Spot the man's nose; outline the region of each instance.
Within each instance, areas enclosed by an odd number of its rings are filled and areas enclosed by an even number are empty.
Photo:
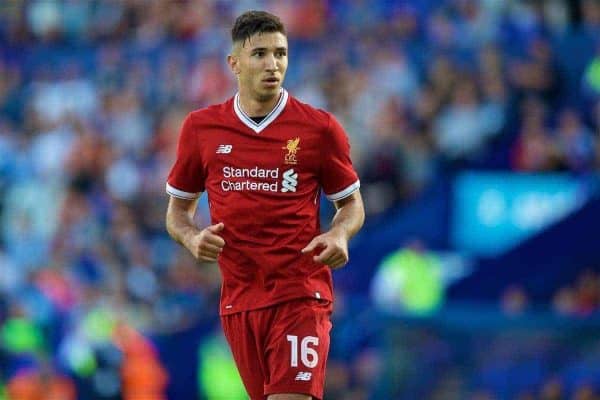
[[[277,70],[277,61],[274,55],[272,54],[265,56],[265,69],[269,71],[273,71]]]

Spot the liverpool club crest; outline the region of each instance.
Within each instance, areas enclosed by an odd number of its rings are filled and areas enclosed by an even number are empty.
[[[281,148],[288,151],[286,155],[285,153],[284,159],[284,163],[293,165],[297,164],[297,160],[296,156],[299,149],[300,151],[300,147],[298,147],[300,141],[300,137],[296,137],[296,138],[288,140],[286,146]]]

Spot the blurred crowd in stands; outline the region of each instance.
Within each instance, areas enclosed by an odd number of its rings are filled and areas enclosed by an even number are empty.
[[[368,213],[374,216],[417,197],[432,181],[463,168],[488,168],[521,171],[565,171],[583,175],[600,167],[600,2],[596,0],[567,1],[435,0],[374,2],[365,0],[247,1],[215,0],[161,1],[126,0],[118,1],[34,0],[1,2],[0,9],[0,382],[8,382],[8,390],[28,390],[30,394],[7,398],[33,400],[55,398],[46,393],[33,393],[41,379],[65,398],[114,398],[121,384],[125,399],[137,399],[135,390],[147,392],[145,400],[165,398],[166,373],[148,336],[180,331],[195,324],[215,324],[220,278],[216,265],[199,265],[167,237],[163,224],[166,201],[165,178],[173,160],[180,124],[188,111],[226,99],[235,93],[235,82],[224,61],[230,48],[229,27],[237,14],[251,8],[267,9],[281,16],[290,31],[290,66],[285,87],[300,99],[334,112],[348,131]],[[374,393],[370,378],[384,370],[396,372],[406,384],[389,390],[409,389],[413,371],[384,365],[385,358],[365,345],[354,361],[346,363],[340,352],[332,354],[330,398],[363,399]],[[557,294],[553,304],[559,313],[591,313],[598,309],[598,279],[590,289],[588,276]],[[449,342],[425,337],[419,346],[443,354]],[[452,368],[432,386],[449,385],[463,372]],[[201,203],[198,224],[208,223],[207,205]],[[555,392],[553,381],[546,381],[543,392]],[[496,398],[491,390],[474,399]],[[479,387],[465,378],[460,382],[468,388]],[[480,346],[474,351],[482,357],[487,350]],[[576,399],[594,398],[581,393]],[[544,399],[563,398],[549,394]]]
[[[382,321],[368,310],[357,315],[355,319],[366,324],[360,329],[351,327],[349,322],[337,321],[338,328],[334,337],[340,344],[338,350],[352,351],[350,346],[357,346],[353,357],[344,357],[337,353],[329,363],[328,383],[325,398],[338,399],[409,399],[420,398],[436,400],[502,400],[506,399],[525,400],[598,400],[600,380],[600,349],[597,338],[597,324],[574,326],[556,318],[529,315],[518,318],[491,313],[482,316],[469,310],[450,311],[443,320],[405,321],[399,324]]]
[[[600,276],[598,272],[600,268],[597,267],[593,268],[584,269],[573,282],[566,282],[565,286],[560,287],[549,300],[551,310],[558,315],[580,318],[584,318],[592,316],[600,311]],[[539,304],[532,304],[525,289],[517,285],[510,285],[504,292],[500,301],[501,307],[504,312],[509,315],[518,315],[532,308],[539,308]]]

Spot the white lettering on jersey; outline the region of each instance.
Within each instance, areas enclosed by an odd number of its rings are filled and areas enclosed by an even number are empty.
[[[314,368],[318,364],[319,358],[317,351],[309,346],[310,345],[319,346],[319,338],[314,336],[307,336],[302,339],[300,346],[300,357],[303,364],[309,368]],[[290,342],[290,367],[298,367],[298,335],[287,335],[286,337],[288,342]]]
[[[226,178],[233,178],[231,177],[240,178],[265,178],[278,179],[279,175],[279,168],[271,169],[266,169],[260,168],[256,166],[252,168],[238,168],[227,166],[223,167],[223,176]]]
[[[252,191],[275,192],[279,192],[279,168],[270,169],[260,168],[257,166],[250,168],[237,168],[230,166],[224,166],[222,170],[223,178],[221,181],[221,189],[226,192],[233,191]],[[247,178],[243,180],[239,180],[235,178]]]
[[[297,177],[298,179],[298,174],[294,172],[294,169],[288,169],[290,170],[286,170],[283,174],[282,187],[281,191],[285,193],[286,192],[290,191],[292,192],[296,192],[296,188],[298,183]]]
[[[253,191],[278,192],[278,182],[271,183],[263,182],[255,182],[247,180],[245,181],[233,181],[221,180],[221,189],[226,192],[231,191]]]
[[[260,168],[257,166],[250,168],[237,168],[225,165],[222,169],[223,179],[221,182],[221,189],[224,191],[256,191],[275,192],[279,191],[279,179],[280,173],[279,168],[270,169]],[[290,192],[296,192],[298,183],[298,173],[293,169],[289,169],[282,173],[281,187],[281,192],[285,193]],[[234,178],[247,178],[244,180],[237,180]]]
[[[216,151],[216,154],[227,154],[231,153],[232,149],[232,145],[226,145],[220,144],[222,145],[219,145]]]
[[[296,377],[295,380],[298,381],[310,381],[312,377],[312,373],[310,372],[299,372]]]

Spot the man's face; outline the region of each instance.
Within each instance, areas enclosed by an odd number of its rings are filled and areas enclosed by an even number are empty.
[[[234,73],[238,76],[240,91],[249,95],[257,101],[267,101],[278,95],[285,76],[288,63],[287,52],[287,38],[282,33],[274,32],[272,33],[258,33],[250,37],[244,44],[238,43],[234,45],[233,53],[229,58],[229,63]]]

